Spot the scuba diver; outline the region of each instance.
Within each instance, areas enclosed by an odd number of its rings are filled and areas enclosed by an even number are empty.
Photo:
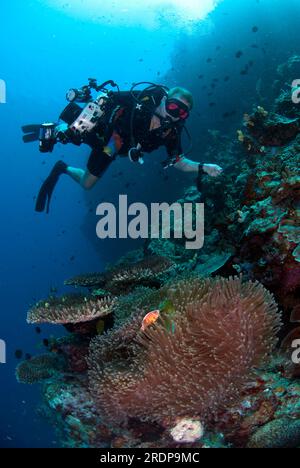
[[[52,152],[56,143],[80,145],[84,143],[90,146],[92,150],[85,170],[78,168],[71,167],[62,161],[58,161],[43,184],[38,195],[36,205],[36,211],[49,213],[50,201],[55,187],[61,175],[65,173],[87,190],[94,186],[118,155],[123,156],[128,156],[131,162],[143,164],[143,154],[152,152],[162,146],[166,147],[168,158],[163,164],[164,168],[173,167],[186,172],[193,172],[198,174],[198,182],[200,187],[201,176],[205,173],[213,177],[217,177],[222,174],[223,170],[219,165],[201,163],[192,161],[187,158],[187,152],[183,152],[181,140],[184,128],[190,137],[185,125],[193,106],[193,98],[191,93],[185,89],[180,87],[170,88],[145,82],[134,85],[130,91],[120,91],[118,86],[112,81],[108,81],[98,86],[96,79],[89,79],[89,84],[78,89],[72,89],[68,91],[67,96],[69,103],[60,116],[60,121],[56,123],[47,123],[40,125],[26,125],[22,129],[25,134],[23,139],[26,143],[39,140],[39,148],[42,153]],[[149,85],[142,91],[134,91],[138,85]],[[100,93],[95,100],[92,96],[92,90]],[[116,87],[117,91],[108,90],[108,86]]]

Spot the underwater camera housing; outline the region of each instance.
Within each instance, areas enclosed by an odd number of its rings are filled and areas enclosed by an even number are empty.
[[[55,144],[59,142],[65,144],[70,142],[77,145],[83,143],[88,135],[95,130],[99,129],[109,121],[109,117],[115,106],[115,93],[107,88],[108,86],[117,87],[119,94],[120,90],[117,84],[111,80],[105,82],[99,86],[96,79],[90,78],[89,83],[81,88],[69,90],[67,94],[68,105],[58,118],[66,124],[56,123],[32,124],[22,126],[23,137],[23,141],[27,143],[39,141],[39,146],[40,152],[44,153],[53,152]],[[99,93],[96,99],[93,100],[92,89]],[[87,104],[83,107],[76,103]]]
[[[86,135],[90,133],[96,128],[99,123],[100,119],[106,114],[106,107],[108,96],[103,93],[98,96],[96,100],[90,102],[83,108],[74,103],[70,103],[64,110],[59,118],[69,125],[67,132],[68,136],[72,139],[72,135],[77,140],[83,140]]]
[[[45,123],[40,127],[39,138],[39,146],[40,152],[44,153],[53,152],[54,147],[57,141],[56,134],[56,124],[52,123]]]
[[[61,120],[68,124],[68,129],[65,133],[72,142],[79,145],[83,142],[85,137],[95,129],[107,114],[113,93],[107,90],[106,86],[109,85],[116,87],[118,86],[112,81],[108,81],[99,86],[98,87],[96,79],[90,78],[89,80],[89,84],[78,89],[70,89],[67,94],[67,99],[70,103],[64,110],[60,116]],[[93,100],[91,92],[92,89],[100,93],[97,98]],[[87,103],[84,108],[75,103]]]

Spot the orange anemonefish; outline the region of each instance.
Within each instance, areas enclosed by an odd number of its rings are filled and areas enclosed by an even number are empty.
[[[155,310],[148,313],[144,318],[142,322],[141,330],[144,331],[151,325],[157,321],[160,315],[160,311],[159,310]]]

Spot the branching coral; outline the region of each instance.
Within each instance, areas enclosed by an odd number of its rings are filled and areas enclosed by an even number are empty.
[[[249,378],[254,367],[258,366],[265,361],[276,343],[276,335],[280,327],[280,316],[273,298],[259,283],[242,283],[240,278],[226,280],[221,279],[211,282],[194,283],[191,294],[187,294],[187,301],[184,306],[180,292],[185,288],[176,288],[171,299],[180,310],[173,316],[174,326],[171,332],[163,319],[151,327],[144,333],[133,332],[130,352],[122,359],[115,360],[116,353],[112,353],[110,361],[107,351],[108,346],[103,347],[103,341],[94,341],[91,347],[89,361],[90,389],[100,410],[108,419],[117,423],[128,418],[136,418],[159,422],[163,424],[174,422],[179,417],[192,417],[199,416],[202,422],[222,407],[231,403],[237,396]]]
[[[35,324],[45,323],[54,324],[74,324],[90,322],[98,318],[108,316],[112,311],[114,303],[114,298],[110,297],[99,299],[96,297],[90,297],[79,295],[73,295],[69,296],[65,296],[62,298],[51,298],[47,301],[41,301],[29,311],[27,319],[28,323]]]

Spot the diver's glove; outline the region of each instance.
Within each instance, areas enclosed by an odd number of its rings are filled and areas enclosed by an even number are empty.
[[[58,161],[53,168],[51,172],[48,177],[42,185],[38,195],[35,210],[38,212],[44,212],[46,207],[47,214],[49,213],[50,205],[51,198],[56,185],[61,175],[67,173],[67,165],[62,161]]]
[[[202,167],[203,172],[207,174],[212,177],[218,177],[223,174],[223,170],[219,165],[213,164],[203,164]]]
[[[70,142],[70,139],[68,135],[68,130],[69,128],[67,124],[58,124],[55,129],[56,140],[63,144],[66,144]]]

